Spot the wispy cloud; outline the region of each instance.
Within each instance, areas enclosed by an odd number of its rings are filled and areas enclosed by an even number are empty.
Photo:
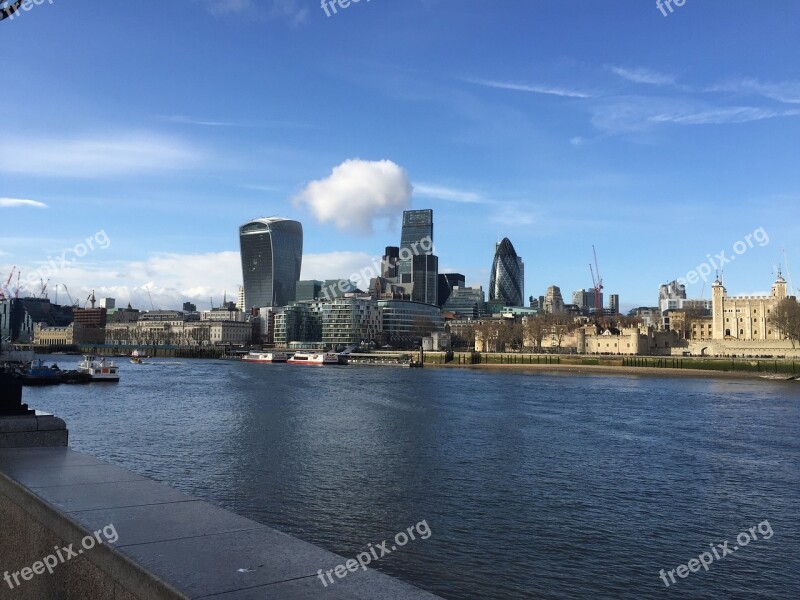
[[[0,208],[13,208],[24,207],[43,208],[47,208],[47,204],[39,201],[26,199],[6,198],[0,198]]]
[[[258,3],[253,0],[203,0],[208,11],[215,16],[224,16],[234,14],[264,14],[259,9],[263,8],[263,3]],[[299,0],[271,0],[271,4],[268,10],[268,16],[274,18],[283,18],[288,19],[294,27],[306,21],[309,13],[308,8],[301,6]]]
[[[86,178],[98,178],[131,174],[187,169],[203,164],[207,158],[203,152],[178,139],[151,133],[122,133],[117,136],[110,135],[61,138],[5,137],[0,140],[0,172],[53,177]]]
[[[708,91],[715,92],[730,92],[740,94],[749,94],[758,95],[784,103],[791,104],[800,104],[800,82],[796,81],[774,82],[763,82],[753,78],[741,78],[743,79],[731,80],[711,87]]]
[[[592,97],[590,93],[552,86],[533,84],[526,84],[479,79],[465,79],[464,82],[491,88],[547,95],[572,98],[588,98]]]
[[[465,203],[478,203],[487,201],[481,195],[475,192],[467,191],[438,185],[424,184],[414,184],[414,194],[422,197],[441,200]]]
[[[187,125],[215,127],[240,127],[244,128],[269,127],[289,127],[304,128],[309,126],[308,124],[299,122],[278,120],[253,122],[245,121],[228,121],[208,119],[204,119],[183,115],[165,115],[157,117],[157,119],[164,122]]]
[[[592,124],[599,130],[612,134],[642,132],[663,124],[688,125],[714,125],[743,123],[768,119],[795,116],[800,114],[800,110],[779,110],[750,106],[717,106],[707,102],[681,98],[659,97],[628,96],[610,99],[593,107]]]
[[[631,69],[610,65],[606,67],[612,72],[622,78],[632,82],[658,86],[674,85],[677,79],[672,75],[659,73],[653,70],[641,67]]]

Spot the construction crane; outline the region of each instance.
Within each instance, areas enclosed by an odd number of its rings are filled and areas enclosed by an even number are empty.
[[[602,277],[600,273],[596,250],[593,244],[594,268],[590,262],[590,273],[591,273],[594,290],[594,305],[596,313],[603,314],[603,307],[602,292],[604,288]]]
[[[16,268],[15,264],[11,270],[7,279],[5,283],[0,289],[0,300],[6,299],[5,293],[4,290],[7,290],[10,282],[13,276],[13,274]]]
[[[149,288],[148,286],[145,286],[146,291],[147,290],[149,301],[151,306],[151,310],[155,311]]]
[[[66,293],[70,303],[70,306],[77,306],[77,302],[73,300],[69,292],[66,284],[62,284],[64,288],[65,293]]]
[[[49,278],[46,282],[41,278],[40,277],[41,287],[40,298],[46,298],[46,291],[50,280]]]

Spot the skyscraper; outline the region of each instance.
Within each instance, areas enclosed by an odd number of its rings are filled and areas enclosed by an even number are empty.
[[[401,235],[401,244],[399,254],[399,274],[402,279],[402,283],[412,283],[413,256],[433,254],[433,210],[420,210],[404,211]]]
[[[438,306],[438,257],[434,255],[424,255],[414,256],[412,260],[412,288],[411,297],[413,301]]]
[[[524,306],[524,265],[521,258],[517,256],[515,249],[508,238],[504,238],[497,246],[490,276],[489,301],[502,301],[505,306]]]
[[[240,227],[240,240],[245,302],[245,310],[275,306],[286,306],[295,299],[296,285],[300,278],[303,246],[303,230],[300,222],[279,218],[263,218],[248,222]]]

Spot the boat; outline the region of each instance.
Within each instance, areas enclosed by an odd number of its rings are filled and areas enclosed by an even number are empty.
[[[21,382],[27,386],[34,386],[57,385],[62,383],[62,372],[56,365],[52,367],[45,365],[43,359],[38,359],[33,361],[19,371]]]
[[[251,351],[250,353],[242,357],[242,360],[246,362],[265,363],[286,363],[289,359],[289,354],[282,352],[261,352]]]
[[[291,364],[318,365],[336,365],[340,364],[338,354],[333,352],[319,353],[298,352],[286,361]]]
[[[6,345],[0,343],[0,363],[19,364],[28,364],[34,361],[35,353],[31,347],[22,345]]]
[[[80,373],[86,373],[90,375],[92,382],[119,382],[119,369],[113,361],[107,361],[106,358],[99,358],[93,355],[84,355],[84,360],[78,366],[77,371]]]

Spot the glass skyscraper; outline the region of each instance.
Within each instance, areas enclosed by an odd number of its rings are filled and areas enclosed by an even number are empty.
[[[294,301],[301,270],[303,246],[303,232],[302,225],[296,221],[278,218],[264,218],[251,221],[240,227],[240,243],[244,288],[245,310],[275,306],[285,306]]]
[[[524,265],[521,258],[517,256],[515,249],[508,238],[504,238],[497,246],[490,277],[489,301],[502,302],[504,306],[524,306]]]
[[[412,283],[413,259],[413,255],[433,254],[433,211],[430,209],[404,211],[401,235],[401,243],[399,255],[399,274],[403,283]]]

